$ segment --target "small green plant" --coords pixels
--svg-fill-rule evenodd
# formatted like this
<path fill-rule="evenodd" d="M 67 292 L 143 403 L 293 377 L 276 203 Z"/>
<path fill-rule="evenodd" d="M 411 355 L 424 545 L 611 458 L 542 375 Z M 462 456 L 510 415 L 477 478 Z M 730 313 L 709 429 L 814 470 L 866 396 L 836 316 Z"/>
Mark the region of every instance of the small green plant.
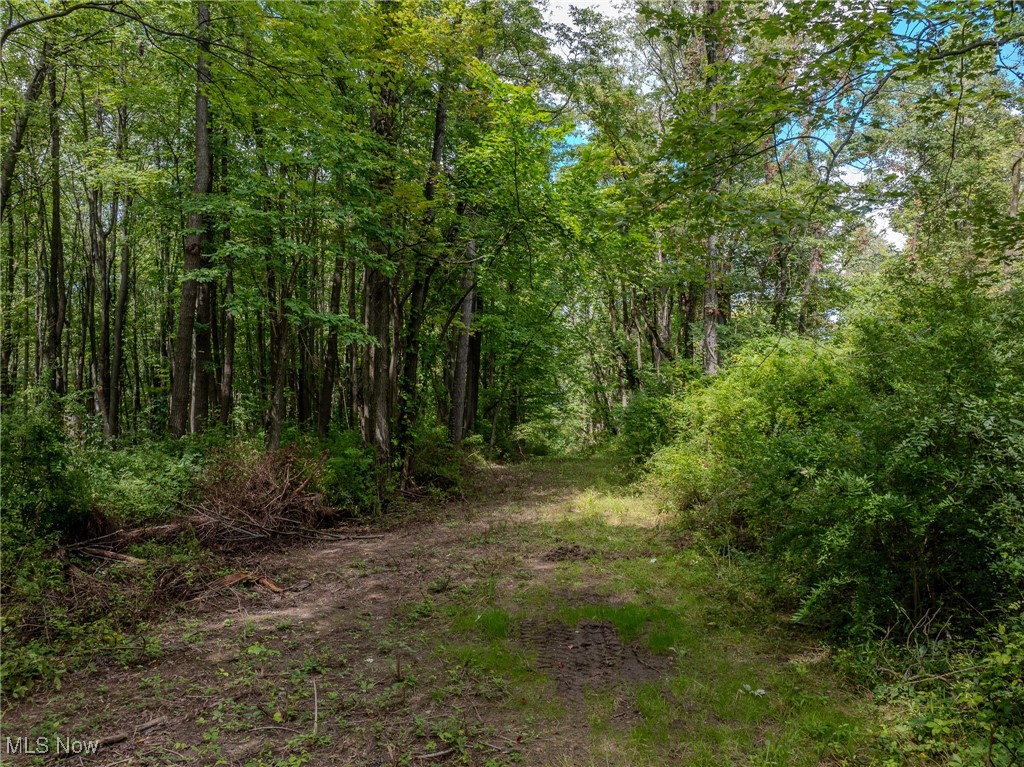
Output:
<path fill-rule="evenodd" d="M 356 514 L 377 507 L 377 485 L 373 454 L 363 443 L 358 432 L 334 430 L 324 445 L 328 456 L 317 480 L 318 486 L 330 504 L 343 511 Z"/>

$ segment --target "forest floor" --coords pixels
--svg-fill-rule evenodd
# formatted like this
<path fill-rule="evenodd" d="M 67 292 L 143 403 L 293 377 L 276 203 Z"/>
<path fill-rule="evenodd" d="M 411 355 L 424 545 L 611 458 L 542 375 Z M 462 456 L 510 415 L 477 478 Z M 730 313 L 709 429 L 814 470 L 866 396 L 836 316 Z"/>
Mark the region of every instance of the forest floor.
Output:
<path fill-rule="evenodd" d="M 241 586 L 204 601 L 183 605 L 150 631 L 160 643 L 146 663 L 123 666 L 99 659 L 87 669 L 64 677 L 61 690 L 40 690 L 4 713 L 4 738 L 51 736 L 113 740 L 93 755 L 63 760 L 67 765 L 572 765 L 835 765 L 867 762 L 874 714 L 865 694 L 845 688 L 824 662 L 828 654 L 813 637 L 799 634 L 761 604 L 738 566 L 692 544 L 648 498 L 631 492 L 614 463 L 603 459 L 559 459 L 480 469 L 471 477 L 464 501 L 449 502 L 381 529 L 382 537 L 316 542 L 254 556 L 239 566 L 263 573 L 285 589 L 281 595 Z M 4 764 L 52 763 L 53 739 L 48 757 L 5 756 Z"/>

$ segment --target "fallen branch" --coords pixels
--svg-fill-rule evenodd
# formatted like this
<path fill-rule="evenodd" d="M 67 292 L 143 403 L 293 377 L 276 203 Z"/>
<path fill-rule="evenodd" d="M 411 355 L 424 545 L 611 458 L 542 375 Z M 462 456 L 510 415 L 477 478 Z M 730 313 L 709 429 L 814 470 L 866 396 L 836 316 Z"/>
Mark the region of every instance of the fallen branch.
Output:
<path fill-rule="evenodd" d="M 239 571 L 221 577 L 206 585 L 202 594 L 195 598 L 200 599 L 215 592 L 241 584 L 253 583 L 272 593 L 279 594 L 285 591 L 282 587 L 266 577 L 249 572 Z"/>
<path fill-rule="evenodd" d="M 423 760 L 441 757 L 451 753 L 455 751 L 455 748 L 450 748 L 448 749 L 429 754 L 418 755 L 414 758 Z"/>
<path fill-rule="evenodd" d="M 259 577 L 256 582 L 258 585 L 273 593 L 282 593 L 286 590 L 266 577 Z"/>
<path fill-rule="evenodd" d="M 132 564 L 143 564 L 146 560 L 110 550 L 86 546 L 82 546 L 79 550 L 83 553 L 98 557 L 120 561 Z"/>
<path fill-rule="evenodd" d="M 139 726 L 135 729 L 135 735 L 137 735 L 147 731 L 165 723 L 168 721 L 168 717 L 164 716 L 159 716 Z"/>
<path fill-rule="evenodd" d="M 169 523 L 116 531 L 84 541 L 66 546 L 67 550 L 79 550 L 87 548 L 99 543 L 106 545 L 121 545 L 171 536 L 178 534 L 192 525 L 195 520 L 188 518 Z"/>

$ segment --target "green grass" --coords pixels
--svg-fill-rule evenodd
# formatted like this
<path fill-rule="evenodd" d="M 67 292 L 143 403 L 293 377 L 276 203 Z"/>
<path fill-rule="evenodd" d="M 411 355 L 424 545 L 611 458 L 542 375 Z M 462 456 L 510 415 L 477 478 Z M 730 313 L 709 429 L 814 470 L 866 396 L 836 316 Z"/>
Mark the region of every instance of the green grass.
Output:
<path fill-rule="evenodd" d="M 823 663 L 803 664 L 789 660 L 807 650 L 807 641 L 749 592 L 753 577 L 744 564 L 715 557 L 711 553 L 678 549 L 673 529 L 650 500 L 610 481 L 605 463 L 589 473 L 585 463 L 547 461 L 545 469 L 582 489 L 567 503 L 560 503 L 535 523 L 519 527 L 510 538 L 527 555 L 576 544 L 585 554 L 556 564 L 552 578 L 541 579 L 524 572 L 516 588 L 498 589 L 493 578 L 449 605 L 450 628 L 460 641 L 445 649 L 451 658 L 472 668 L 478 676 L 499 679 L 510 707 L 521 708 L 523 700 L 576 723 L 550 681 L 531 664 L 533 659 L 513 629 L 524 621 L 558 620 L 572 627 L 582 621 L 608 621 L 625 644 L 635 642 L 653 655 L 672 658 L 674 669 L 658 681 L 620 685 L 612 689 L 586 690 L 584 704 L 585 727 L 575 729 L 574 738 L 585 738 L 593 764 L 638 765 L 803 765 L 867 763 L 874 730 L 870 707 Z"/>
<path fill-rule="evenodd" d="M 299 620 L 182 616 L 166 655 L 197 658 L 204 670 L 179 680 L 141 670 L 137 687 L 145 699 L 197 698 L 213 701 L 197 713 L 198 740 L 187 747 L 188 758 L 205 765 L 232 758 L 230 750 L 251 729 L 282 727 L 294 730 L 298 760 L 324 764 L 327 746 L 368 741 L 394 748 L 374 763 L 418 764 L 422 755 L 452 749 L 445 764 L 642 767 L 664 765 L 865 765 L 874 734 L 873 709 L 828 667 L 812 637 L 798 634 L 751 587 L 755 577 L 744 562 L 680 544 L 679 532 L 650 499 L 625 486 L 607 461 L 548 460 L 523 466 L 524 500 L 454 537 L 443 561 L 432 565 L 429 545 L 415 548 L 409 556 L 423 564 L 423 578 L 383 615 L 343 613 L 328 640 Z M 606 622 L 649 668 L 569 692 L 541 645 L 545 623 Z M 388 572 L 381 560 L 370 557 L 336 568 L 347 576 Z M 277 764 L 269 749 L 246 758 L 250 764 Z M 318 691 L 319 737 L 312 737 L 314 681 Z M 162 553 L 188 560 L 191 547 Z M 55 731 L 65 724 L 54 719 L 44 725 Z M 154 546 L 144 551 L 154 559 L 162 552 Z"/>

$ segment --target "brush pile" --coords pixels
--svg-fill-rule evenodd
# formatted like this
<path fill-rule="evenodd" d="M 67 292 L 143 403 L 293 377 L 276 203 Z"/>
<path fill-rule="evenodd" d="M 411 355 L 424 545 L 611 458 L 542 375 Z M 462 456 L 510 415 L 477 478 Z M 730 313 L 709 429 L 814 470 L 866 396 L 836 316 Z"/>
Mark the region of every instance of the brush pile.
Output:
<path fill-rule="evenodd" d="M 125 558 L 112 550 L 148 541 L 174 538 L 189 531 L 209 550 L 224 552 L 253 549 L 274 539 L 302 537 L 324 537 L 324 533 L 318 531 L 335 512 L 321 494 L 310 488 L 329 455 L 325 451 L 315 464 L 294 449 L 220 461 L 201 482 L 194 501 L 181 505 L 186 515 L 167 523 L 119 530 L 85 541 L 69 545 L 67 549 L 115 559 Z M 84 547 L 94 547 L 90 553 Z"/>
<path fill-rule="evenodd" d="M 282 451 L 220 465 L 215 476 L 209 476 L 200 489 L 197 501 L 187 507 L 191 513 L 187 519 L 197 538 L 210 548 L 222 551 L 253 547 L 273 539 L 288 537 L 316 537 L 316 531 L 334 513 L 321 494 L 310 489 L 311 482 L 323 467 L 328 453 L 322 454 L 318 462 L 310 467 L 293 451 Z"/>

